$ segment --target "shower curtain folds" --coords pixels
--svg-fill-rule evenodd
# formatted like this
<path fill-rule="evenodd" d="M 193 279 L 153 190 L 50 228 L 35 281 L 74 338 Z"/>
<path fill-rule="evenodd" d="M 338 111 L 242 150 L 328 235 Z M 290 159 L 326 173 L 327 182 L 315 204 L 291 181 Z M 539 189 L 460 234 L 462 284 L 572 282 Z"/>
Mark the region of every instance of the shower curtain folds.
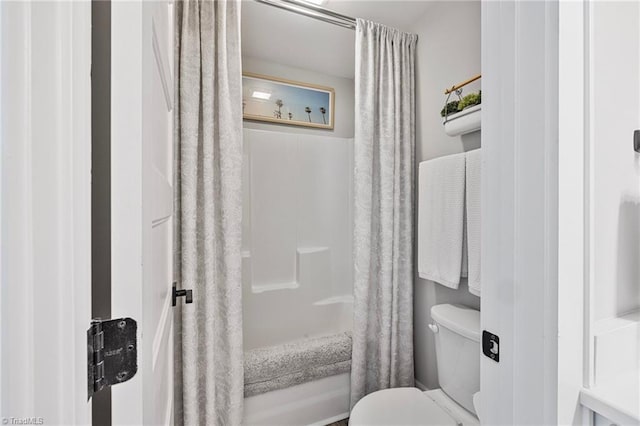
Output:
<path fill-rule="evenodd" d="M 240 0 L 214 1 L 176 1 L 176 97 L 177 101 L 176 120 L 176 267 L 183 287 L 193 289 L 194 304 L 182 306 L 176 313 L 176 425 L 242 425 L 244 380 L 243 367 L 241 248 L 242 90 L 241 85 Z"/>
<path fill-rule="evenodd" d="M 391 387 L 412 386 L 414 382 L 413 341 L 413 238 L 415 118 L 415 53 L 417 36 L 357 18 L 356 27 L 355 119 L 354 254 L 354 318 L 351 384 L 351 406 L 370 392 Z"/>

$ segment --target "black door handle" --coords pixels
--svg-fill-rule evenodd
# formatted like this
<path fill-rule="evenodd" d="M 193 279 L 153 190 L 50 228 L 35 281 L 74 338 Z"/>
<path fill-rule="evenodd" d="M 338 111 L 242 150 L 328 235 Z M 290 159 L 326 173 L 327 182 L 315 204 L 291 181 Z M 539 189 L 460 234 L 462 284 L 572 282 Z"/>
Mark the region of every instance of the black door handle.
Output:
<path fill-rule="evenodd" d="M 183 289 L 177 290 L 176 287 L 176 283 L 173 283 L 172 292 L 172 306 L 176 306 L 178 296 L 179 297 L 185 297 L 185 303 L 190 304 L 193 302 L 192 290 L 190 289 Z"/>

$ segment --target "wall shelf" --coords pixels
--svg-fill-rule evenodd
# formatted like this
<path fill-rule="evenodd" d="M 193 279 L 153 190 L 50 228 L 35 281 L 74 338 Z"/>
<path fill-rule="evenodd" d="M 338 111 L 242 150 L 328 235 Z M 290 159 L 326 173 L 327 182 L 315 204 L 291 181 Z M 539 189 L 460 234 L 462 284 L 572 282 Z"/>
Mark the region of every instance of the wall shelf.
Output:
<path fill-rule="evenodd" d="M 481 104 L 467 108 L 460 112 L 443 117 L 443 123 L 446 134 L 450 136 L 458 136 L 473 132 L 481 129 Z"/>

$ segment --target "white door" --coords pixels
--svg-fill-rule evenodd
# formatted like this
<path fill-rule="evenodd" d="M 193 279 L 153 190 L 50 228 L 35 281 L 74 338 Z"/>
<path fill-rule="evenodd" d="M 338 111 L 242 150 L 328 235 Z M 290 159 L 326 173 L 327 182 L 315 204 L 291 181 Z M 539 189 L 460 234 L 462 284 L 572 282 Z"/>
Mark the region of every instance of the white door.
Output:
<path fill-rule="evenodd" d="M 482 329 L 499 336 L 499 362 L 481 355 L 481 421 L 487 425 L 557 425 L 558 367 L 558 157 L 558 38 L 559 2 L 482 2 L 482 58 L 483 92 L 487 94 L 482 103 L 482 297 L 481 301 Z"/>
<path fill-rule="evenodd" d="M 91 420 L 91 404 L 87 399 L 87 337 L 91 308 L 91 2 L 0 2 L 0 275 L 0 416 L 3 424 L 88 424 Z"/>
<path fill-rule="evenodd" d="M 113 424 L 168 425 L 172 423 L 173 397 L 172 262 L 172 229 L 173 191 L 172 186 L 173 140 L 173 3 L 155 2 L 112 2 L 111 136 L 112 214 L 112 318 L 130 317 L 138 321 L 138 371 L 134 379 L 112 388 L 112 408 Z"/>

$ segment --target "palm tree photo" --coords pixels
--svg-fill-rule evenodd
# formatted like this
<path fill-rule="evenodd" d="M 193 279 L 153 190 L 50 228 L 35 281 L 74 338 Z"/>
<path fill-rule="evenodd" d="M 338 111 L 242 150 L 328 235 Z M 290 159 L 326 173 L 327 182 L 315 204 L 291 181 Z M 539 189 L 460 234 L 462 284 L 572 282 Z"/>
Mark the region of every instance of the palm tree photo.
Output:
<path fill-rule="evenodd" d="M 326 112 L 326 109 L 324 107 L 320 107 L 320 109 L 319 109 L 322 115 L 323 120 L 323 124 L 327 125 L 325 116 Z"/>
<path fill-rule="evenodd" d="M 312 122 L 311 117 L 310 115 L 312 111 L 310 107 L 306 106 L 308 107 L 305 107 L 305 112 L 308 114 L 309 118 L 309 122 Z"/>
<path fill-rule="evenodd" d="M 282 117 L 281 113 L 281 109 L 283 105 L 283 101 L 280 99 L 278 99 L 275 103 L 278 108 L 278 110 L 276 111 L 274 111 L 276 118 L 281 119 Z"/>

